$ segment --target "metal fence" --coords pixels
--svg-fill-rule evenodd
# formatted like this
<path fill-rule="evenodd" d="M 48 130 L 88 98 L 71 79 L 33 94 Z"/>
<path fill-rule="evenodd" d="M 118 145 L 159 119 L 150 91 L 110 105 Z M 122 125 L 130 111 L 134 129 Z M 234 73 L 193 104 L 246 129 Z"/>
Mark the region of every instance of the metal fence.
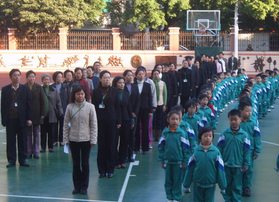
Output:
<path fill-rule="evenodd" d="M 120 38 L 121 36 L 121 50 L 161 50 L 168 49 L 169 43 L 169 37 L 168 32 L 164 31 L 155 31 L 153 32 L 140 32 L 132 34 L 126 35 L 122 33 L 121 32 Z"/>
<path fill-rule="evenodd" d="M 3 50 L 8 49 L 8 38 L 7 33 L 3 32 L 0 32 L 0 49 Z"/>
<path fill-rule="evenodd" d="M 18 33 L 16 34 L 17 42 L 17 49 L 20 50 L 28 49 L 29 50 L 45 50 L 50 49 L 54 50 L 59 49 L 59 36 L 58 32 L 43 32 L 45 33 L 29 34 L 29 35 Z"/>
<path fill-rule="evenodd" d="M 69 31 L 67 38 L 67 46 L 69 50 L 112 50 L 113 48 L 113 41 L 112 32 L 110 31 L 82 31 L 76 30 L 78 31 Z"/>

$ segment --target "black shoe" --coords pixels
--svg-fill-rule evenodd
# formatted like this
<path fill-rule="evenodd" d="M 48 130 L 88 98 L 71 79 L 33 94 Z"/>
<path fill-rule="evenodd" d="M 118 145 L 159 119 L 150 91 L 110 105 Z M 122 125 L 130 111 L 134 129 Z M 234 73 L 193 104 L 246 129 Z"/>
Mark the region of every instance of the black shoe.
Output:
<path fill-rule="evenodd" d="M 49 150 L 50 153 L 54 152 L 52 148 L 50 149 Z"/>
<path fill-rule="evenodd" d="M 33 158 L 35 159 L 39 159 L 39 156 L 38 155 L 34 155 Z"/>
<path fill-rule="evenodd" d="M 131 162 L 135 162 L 135 159 L 133 158 L 129 158 L 129 160 L 127 161 Z"/>
<path fill-rule="evenodd" d="M 76 195 L 80 193 L 81 192 L 75 189 L 72 191 L 72 195 Z"/>
<path fill-rule="evenodd" d="M 20 167 L 30 167 L 30 165 L 28 163 L 24 162 L 25 163 L 20 163 Z"/>
<path fill-rule="evenodd" d="M 81 189 L 80 192 L 81 195 L 87 195 L 87 190 L 85 189 Z"/>
<path fill-rule="evenodd" d="M 45 153 L 46 151 L 47 150 L 43 149 L 39 152 L 41 153 Z"/>
<path fill-rule="evenodd" d="M 15 163 L 9 163 L 5 166 L 8 168 L 15 167 Z"/>
<path fill-rule="evenodd" d="M 247 188 L 244 188 L 243 192 L 243 196 L 248 197 L 252 196 L 251 195 L 251 191 L 249 187 L 245 187 Z"/>
<path fill-rule="evenodd" d="M 102 173 L 104 174 L 99 174 L 99 178 L 105 178 L 106 176 L 106 174 Z"/>
<path fill-rule="evenodd" d="M 115 175 L 112 173 L 108 173 L 107 177 L 110 178 L 111 178 Z"/>

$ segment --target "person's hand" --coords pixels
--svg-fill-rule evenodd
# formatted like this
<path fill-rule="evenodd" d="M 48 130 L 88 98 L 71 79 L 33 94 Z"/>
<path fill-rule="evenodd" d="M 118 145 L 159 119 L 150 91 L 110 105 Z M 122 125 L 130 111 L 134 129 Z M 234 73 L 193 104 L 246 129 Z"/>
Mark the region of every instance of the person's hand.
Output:
<path fill-rule="evenodd" d="M 184 188 L 184 193 L 191 193 L 191 189 L 189 188 Z"/>
<path fill-rule="evenodd" d="M 223 195 L 226 194 L 226 190 L 224 190 L 226 189 L 222 190 L 219 192 Z"/>
<path fill-rule="evenodd" d="M 27 120 L 26 125 L 28 126 L 32 126 L 32 121 L 31 120 Z"/>
<path fill-rule="evenodd" d="M 149 117 L 152 117 L 153 114 L 151 113 L 149 113 Z"/>
<path fill-rule="evenodd" d="M 132 117 L 136 118 L 136 114 L 134 113 L 132 113 Z"/>
<path fill-rule="evenodd" d="M 248 166 L 242 166 L 241 171 L 242 172 L 244 173 L 245 172 L 248 170 Z"/>
<path fill-rule="evenodd" d="M 118 130 L 121 126 L 121 124 L 117 124 L 117 125 Z"/>
<path fill-rule="evenodd" d="M 253 155 L 252 159 L 253 157 L 253 161 L 254 160 L 258 158 L 258 153 L 254 152 Z"/>
<path fill-rule="evenodd" d="M 163 112 L 167 111 L 166 110 L 166 106 L 164 104 L 163 108 Z"/>
<path fill-rule="evenodd" d="M 164 170 L 166 167 L 166 163 L 162 162 L 164 163 L 161 163 L 161 166 Z"/>

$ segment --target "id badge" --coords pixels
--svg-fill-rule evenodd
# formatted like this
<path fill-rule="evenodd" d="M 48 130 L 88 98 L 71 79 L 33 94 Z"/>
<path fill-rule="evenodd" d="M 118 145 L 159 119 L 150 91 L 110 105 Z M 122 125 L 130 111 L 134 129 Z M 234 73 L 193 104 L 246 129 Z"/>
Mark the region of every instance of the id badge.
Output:
<path fill-rule="evenodd" d="M 100 106 L 99 107 L 100 109 L 104 109 L 105 107 L 106 106 L 102 103 L 98 105 Z"/>
<path fill-rule="evenodd" d="M 186 79 L 184 79 L 183 82 L 185 83 L 189 80 Z"/>
<path fill-rule="evenodd" d="M 71 123 L 69 121 L 68 126 L 70 129 L 71 127 Z"/>
<path fill-rule="evenodd" d="M 14 104 L 15 107 L 18 107 L 18 105 L 16 101 Z"/>

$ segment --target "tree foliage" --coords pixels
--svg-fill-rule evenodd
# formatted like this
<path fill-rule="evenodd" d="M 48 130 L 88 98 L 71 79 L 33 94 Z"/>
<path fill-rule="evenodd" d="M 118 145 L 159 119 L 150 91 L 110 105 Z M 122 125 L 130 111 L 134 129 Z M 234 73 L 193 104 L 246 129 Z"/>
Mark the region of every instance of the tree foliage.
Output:
<path fill-rule="evenodd" d="M 0 23 L 5 27 L 15 27 L 21 30 L 26 31 L 44 31 L 46 30 L 51 31 L 61 27 L 73 26 L 78 27 L 82 26 L 86 21 L 97 23 L 99 18 L 102 14 L 102 10 L 105 6 L 104 0 L 36 0 L 1 0 L 0 5 Z"/>

